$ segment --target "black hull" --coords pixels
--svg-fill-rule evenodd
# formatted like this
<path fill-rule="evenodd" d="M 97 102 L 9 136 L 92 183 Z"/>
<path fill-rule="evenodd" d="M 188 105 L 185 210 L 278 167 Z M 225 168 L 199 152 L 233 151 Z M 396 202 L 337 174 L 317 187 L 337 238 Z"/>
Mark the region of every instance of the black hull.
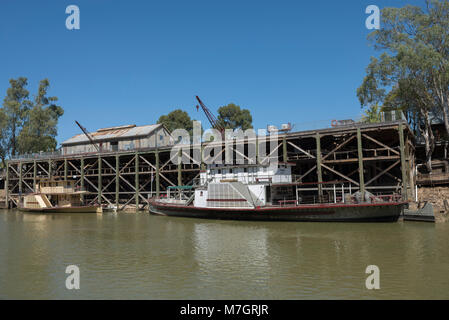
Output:
<path fill-rule="evenodd" d="M 309 222 L 397 222 L 403 209 L 404 203 L 391 203 L 369 204 L 347 205 L 342 204 L 336 205 L 332 204 L 289 207 L 265 207 L 254 209 L 199 208 L 191 206 L 186 206 L 167 204 L 154 200 L 150 200 L 150 213 L 158 215 L 208 219 L 231 220 L 262 221 L 286 221 Z"/>

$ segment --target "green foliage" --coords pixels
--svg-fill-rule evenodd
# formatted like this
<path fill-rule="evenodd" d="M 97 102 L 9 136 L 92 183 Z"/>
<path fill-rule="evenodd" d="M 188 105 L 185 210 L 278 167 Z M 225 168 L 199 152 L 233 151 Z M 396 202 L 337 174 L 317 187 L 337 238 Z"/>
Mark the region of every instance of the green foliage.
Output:
<path fill-rule="evenodd" d="M 25 123 L 27 116 L 27 112 L 31 105 L 31 101 L 28 100 L 29 96 L 29 92 L 26 88 L 27 84 L 27 78 L 22 77 L 10 80 L 10 86 L 7 90 L 6 96 L 3 103 L 3 112 L 5 119 L 1 128 L 2 134 L 2 140 L 1 144 L 4 151 L 3 162 L 5 157 L 9 152 L 12 156 L 16 154 L 18 145 L 17 138 L 21 128 Z"/>
<path fill-rule="evenodd" d="M 252 123 L 252 117 L 248 109 L 241 109 L 240 106 L 231 103 L 226 106 L 223 106 L 218 109 L 218 124 L 226 129 L 234 129 L 232 130 L 239 129 L 246 130 L 250 128 L 253 128 Z"/>
<path fill-rule="evenodd" d="M 357 89 L 357 95 L 362 106 L 382 105 L 392 110 L 399 110 L 403 111 L 410 123 L 428 139 L 427 143 L 432 144 L 432 138 L 429 123 L 429 117 L 441 117 L 444 121 L 446 128 L 449 134 L 449 1 L 428 0 L 426 4 L 426 9 L 408 5 L 402 8 L 386 8 L 382 10 L 382 29 L 373 32 L 368 36 L 376 49 L 384 52 L 377 58 L 372 58 L 366 70 L 366 75 L 361 86 Z M 432 149 L 430 145 L 428 150 Z"/>
<path fill-rule="evenodd" d="M 366 123 L 376 123 L 380 122 L 381 118 L 381 107 L 376 104 L 371 106 L 365 111 L 365 115 L 362 117 L 362 121 Z"/>
<path fill-rule="evenodd" d="M 11 87 L 7 89 L 7 94 L 4 100 L 3 107 L 0 111 L 0 155 L 4 161 L 7 156 L 13 156 L 17 154 L 54 150 L 56 147 L 57 124 L 59 117 L 63 115 L 64 111 L 60 106 L 56 105 L 57 97 L 48 97 L 47 92 L 50 86 L 48 79 L 40 80 L 38 91 L 33 101 L 29 101 L 29 93 L 26 89 L 27 83 L 27 78 L 22 77 L 16 80 L 12 78 L 10 81 Z"/>
<path fill-rule="evenodd" d="M 367 74 L 357 92 L 360 102 L 364 106 L 380 103 L 384 103 L 391 92 L 396 90 L 395 99 L 390 99 L 390 108 L 400 108 L 407 113 L 408 109 L 405 102 L 413 102 L 414 107 L 431 109 L 437 105 L 437 112 L 448 113 L 449 93 L 449 1 L 427 1 L 427 10 L 409 5 L 402 8 L 386 8 L 382 10 L 382 29 L 372 32 L 369 36 L 376 49 L 384 51 L 379 58 L 372 58 L 367 68 Z"/>
<path fill-rule="evenodd" d="M 178 109 L 173 111 L 166 115 L 161 116 L 157 122 L 158 124 L 162 124 L 171 132 L 177 129 L 184 129 L 188 131 L 190 135 L 192 135 L 193 127 L 193 123 L 190 117 L 187 112 Z"/>

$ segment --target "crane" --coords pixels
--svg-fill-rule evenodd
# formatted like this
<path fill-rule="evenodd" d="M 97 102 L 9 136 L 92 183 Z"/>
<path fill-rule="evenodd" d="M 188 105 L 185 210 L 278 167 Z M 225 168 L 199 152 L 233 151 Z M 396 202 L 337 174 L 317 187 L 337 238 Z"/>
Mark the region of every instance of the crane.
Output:
<path fill-rule="evenodd" d="M 100 149 L 94 141 L 94 140 L 90 134 L 87 130 L 87 129 L 82 126 L 79 122 L 75 120 L 76 123 L 80 128 L 89 140 L 90 142 L 95 148 L 99 153 Z"/>
<path fill-rule="evenodd" d="M 215 116 L 204 104 L 198 96 L 196 96 L 197 101 L 198 99 L 199 104 L 206 115 L 212 127 L 220 131 L 223 136 L 225 129 L 221 124 L 220 124 Z M 197 105 L 196 107 L 198 111 L 199 110 L 199 106 Z"/>

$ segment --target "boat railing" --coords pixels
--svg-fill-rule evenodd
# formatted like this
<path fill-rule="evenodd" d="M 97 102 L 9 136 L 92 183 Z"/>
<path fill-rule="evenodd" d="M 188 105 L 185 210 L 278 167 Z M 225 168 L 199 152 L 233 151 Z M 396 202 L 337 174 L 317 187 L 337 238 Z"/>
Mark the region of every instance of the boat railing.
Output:
<path fill-rule="evenodd" d="M 298 204 L 302 204 L 345 203 L 350 204 L 361 203 L 400 202 L 403 196 L 398 192 L 397 186 L 384 186 L 375 190 L 366 186 L 364 195 L 361 194 L 361 191 L 359 186 L 346 181 L 332 181 L 319 183 L 312 182 L 295 184 L 296 188 L 296 200 Z"/>

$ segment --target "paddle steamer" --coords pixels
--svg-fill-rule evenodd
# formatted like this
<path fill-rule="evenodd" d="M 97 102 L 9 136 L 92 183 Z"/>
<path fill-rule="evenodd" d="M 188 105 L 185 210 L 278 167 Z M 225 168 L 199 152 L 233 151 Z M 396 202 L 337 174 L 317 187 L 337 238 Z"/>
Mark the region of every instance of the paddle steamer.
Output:
<path fill-rule="evenodd" d="M 401 196 L 397 194 L 383 195 L 374 195 L 366 191 L 363 194 L 353 186 L 338 181 L 316 184 L 314 188 L 309 184 L 297 183 L 292 177 L 291 163 L 279 163 L 271 166 L 257 165 L 240 165 L 236 166 L 220 165 L 208 165 L 207 170 L 200 172 L 200 178 L 195 186 L 179 186 L 169 187 L 166 195 L 162 197 L 149 199 L 150 213 L 158 215 L 216 219 L 282 221 L 362 222 L 387 221 L 397 221 L 406 203 L 401 200 Z"/>
<path fill-rule="evenodd" d="M 87 205 L 83 204 L 81 196 L 88 193 L 75 187 L 75 181 L 71 180 L 63 180 L 47 179 L 39 181 L 35 187 L 36 192 L 28 194 L 23 197 L 23 202 L 18 206 L 19 210 L 27 212 L 48 213 L 94 213 L 101 210 L 101 207 L 97 205 Z"/>

